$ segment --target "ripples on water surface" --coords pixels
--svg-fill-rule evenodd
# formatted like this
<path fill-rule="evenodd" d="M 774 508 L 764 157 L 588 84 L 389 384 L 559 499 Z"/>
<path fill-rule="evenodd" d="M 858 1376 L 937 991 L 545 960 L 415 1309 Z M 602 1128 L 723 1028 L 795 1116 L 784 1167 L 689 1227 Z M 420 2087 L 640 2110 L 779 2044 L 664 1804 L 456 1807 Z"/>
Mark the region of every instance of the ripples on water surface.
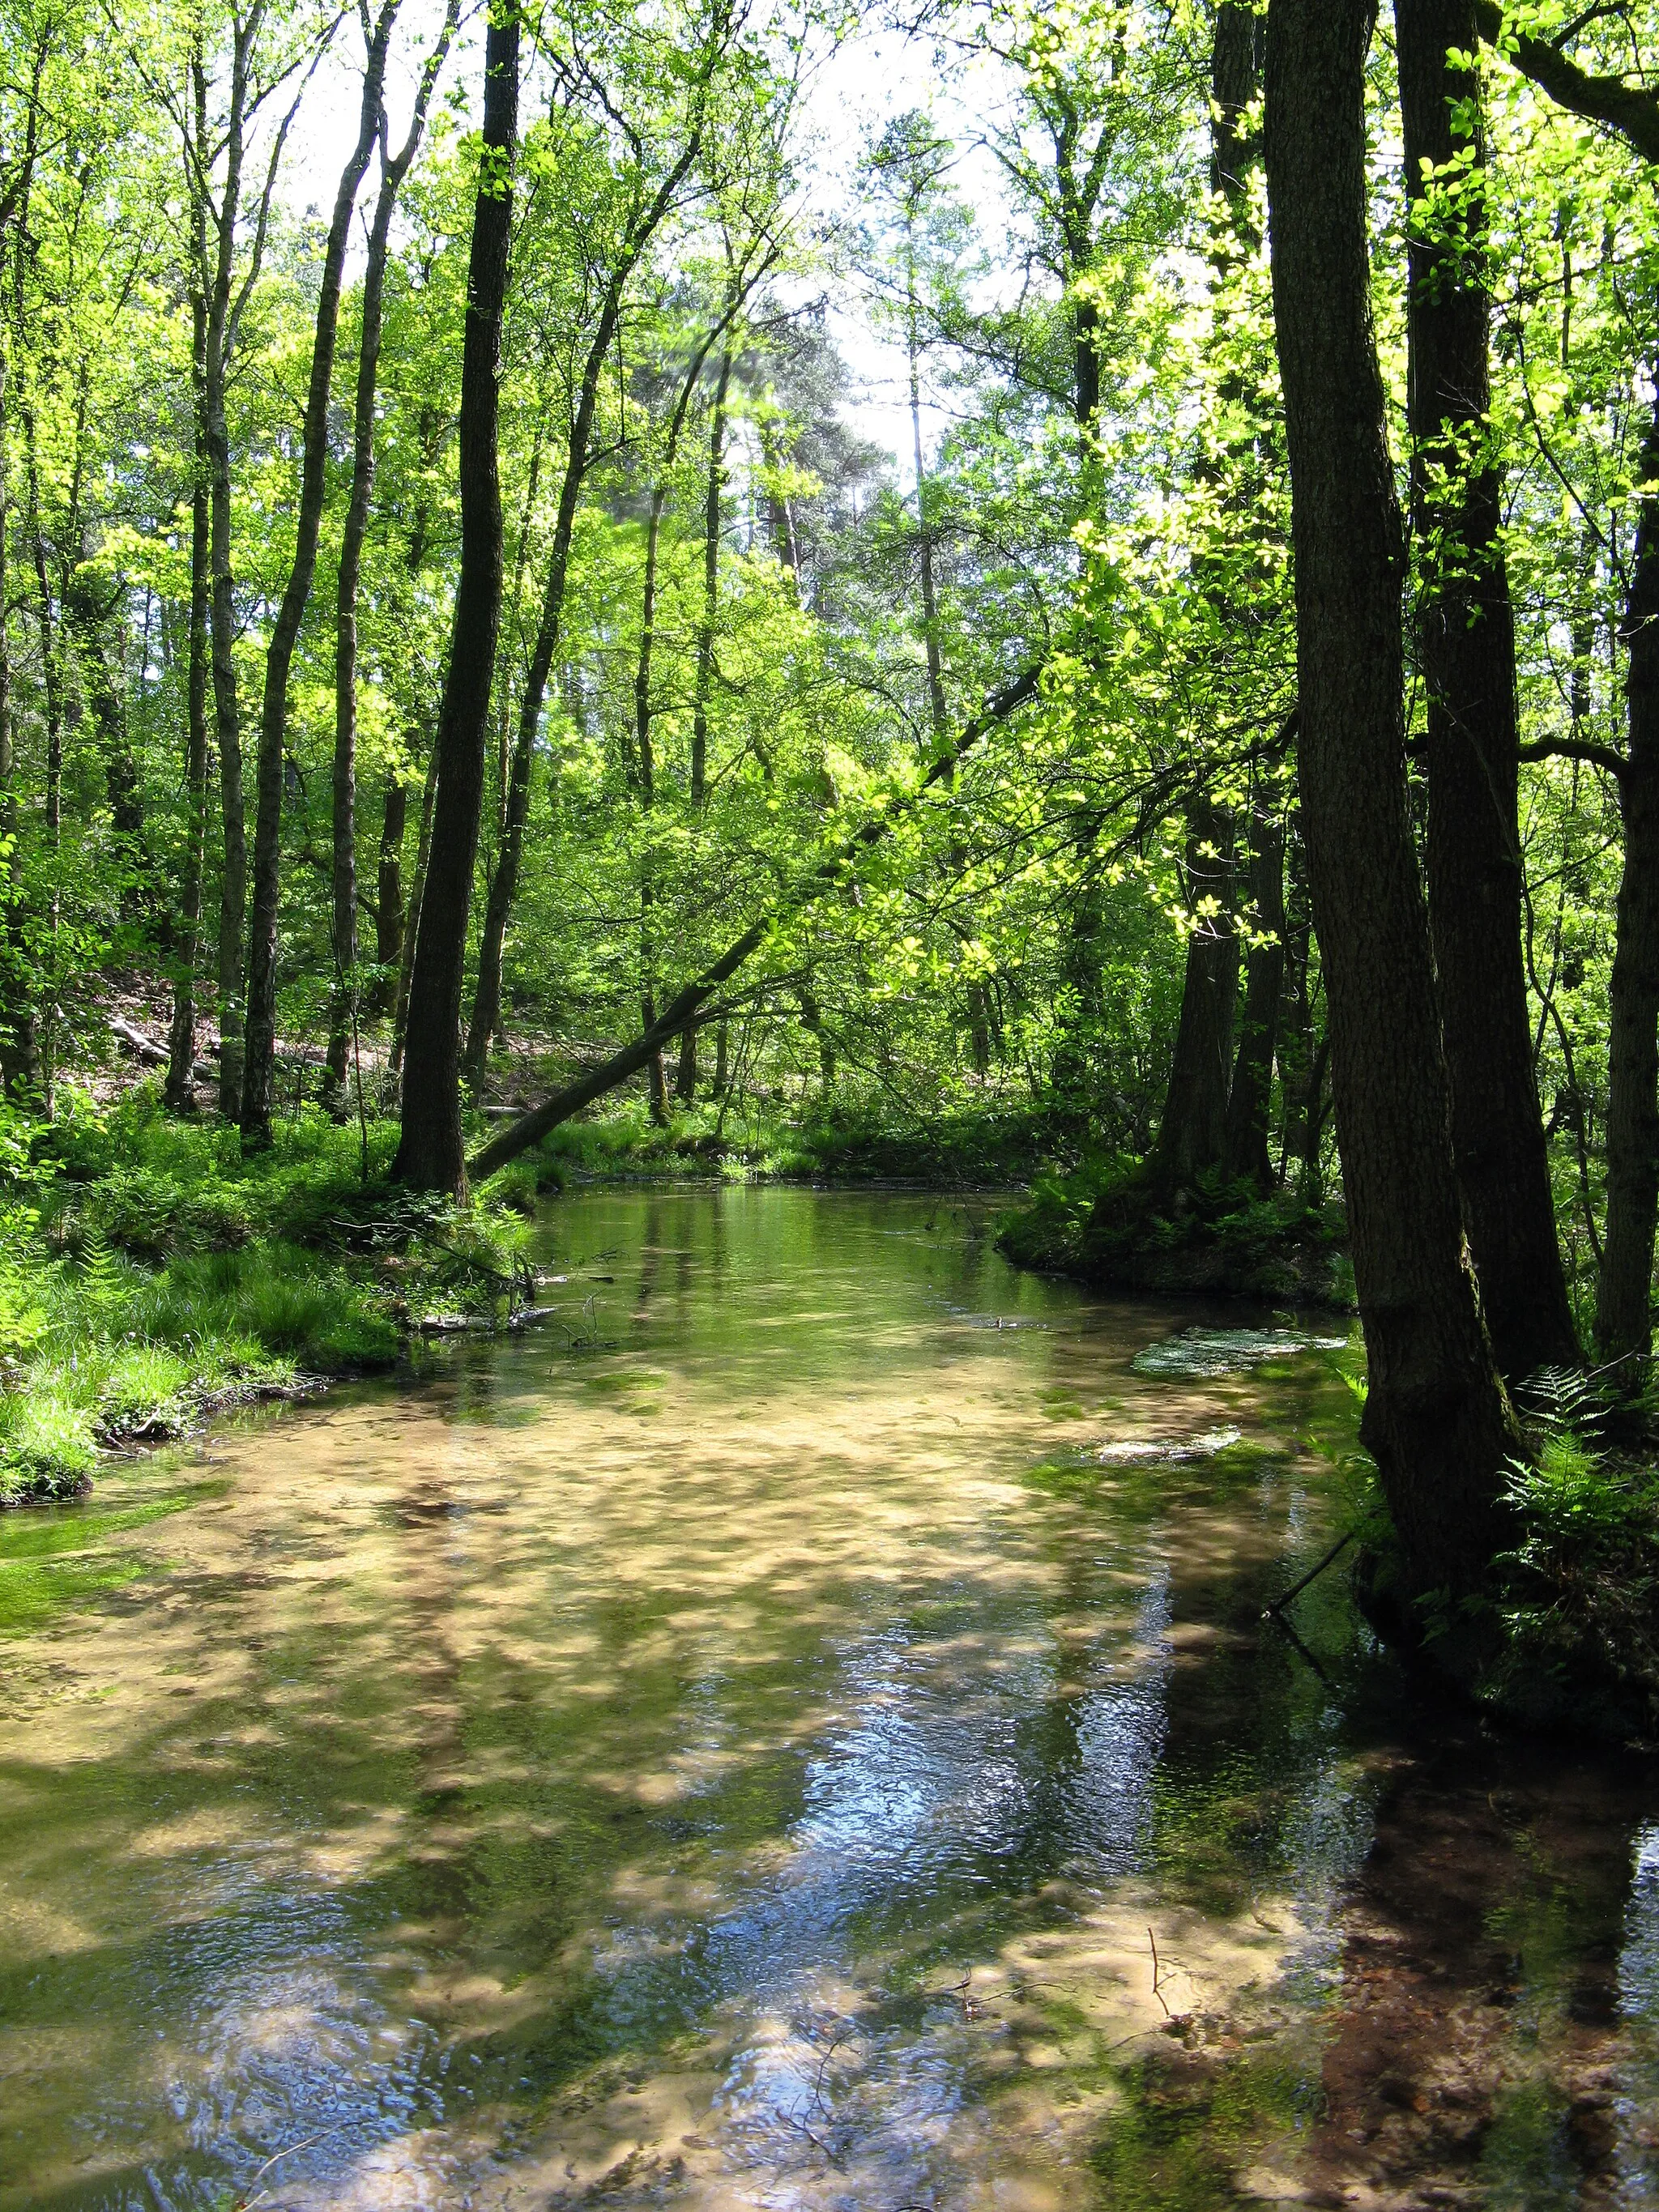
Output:
<path fill-rule="evenodd" d="M 426 1375 L 222 1429 L 204 1448 L 106 1477 L 51 1574 L 82 1598 L 0 1648 L 0 2209 L 771 2207 L 884 2212 L 1259 2204 L 1659 2206 L 1659 1798 L 1644 1768 L 1498 1745 L 1409 1711 L 1328 1573 L 1296 1606 L 1299 1644 L 1260 1620 L 1263 1603 L 1320 1556 L 1344 1510 L 1328 1457 L 1352 1421 L 1328 1351 L 1131 1364 L 1150 1345 L 1224 1314 L 1099 1302 L 1012 1272 L 988 1249 L 982 1209 L 945 1200 L 737 1189 L 592 1194 L 556 1203 L 542 1232 L 565 1316 L 506 1344 L 446 1346 Z M 3 1532 L 14 1594 L 50 1586 L 16 1521 Z"/>

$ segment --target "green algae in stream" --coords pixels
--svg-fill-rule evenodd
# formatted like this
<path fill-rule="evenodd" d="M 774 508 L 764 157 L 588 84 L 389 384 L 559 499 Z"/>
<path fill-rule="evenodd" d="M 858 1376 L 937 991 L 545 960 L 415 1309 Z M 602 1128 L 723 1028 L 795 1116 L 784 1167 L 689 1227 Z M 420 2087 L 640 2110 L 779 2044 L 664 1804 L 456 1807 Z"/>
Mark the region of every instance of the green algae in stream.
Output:
<path fill-rule="evenodd" d="M 107 1510 L 73 1506 L 0 1520 L 0 1636 L 20 1636 L 40 1628 L 59 1613 L 82 1606 L 146 1574 L 155 1563 L 149 1559 L 112 1548 L 112 1540 L 225 1492 L 228 1484 L 211 1478 L 126 1506 Z"/>
<path fill-rule="evenodd" d="M 1168 1503 L 1175 1489 L 1183 1483 L 1200 1481 L 1207 1495 L 1260 1478 L 1265 1471 L 1285 1462 L 1284 1446 L 1244 1437 L 1237 1430 L 1225 1428 L 1182 1439 L 1161 1439 L 1058 1448 L 1024 1471 L 1021 1480 L 1031 1487 L 1058 1496 L 1106 1497 L 1131 1506 L 1139 1499 L 1150 1508 Z"/>
<path fill-rule="evenodd" d="M 1221 2205 L 1273 2199 L 1279 2193 L 1267 2185 L 1251 2186 L 1254 2170 L 1291 2162 L 1314 2117 L 1320 2085 L 1316 2061 L 1302 2062 L 1274 2046 L 1228 2054 L 1218 2064 L 1191 2057 L 1173 2039 L 1168 2050 L 1149 2051 L 1116 2071 L 1121 2099 L 1091 2154 L 1090 2163 L 1103 2185 L 1106 2202 L 1146 2212 L 1214 2212 Z M 1299 2198 L 1304 2193 L 1291 2182 L 1285 2192 Z"/>

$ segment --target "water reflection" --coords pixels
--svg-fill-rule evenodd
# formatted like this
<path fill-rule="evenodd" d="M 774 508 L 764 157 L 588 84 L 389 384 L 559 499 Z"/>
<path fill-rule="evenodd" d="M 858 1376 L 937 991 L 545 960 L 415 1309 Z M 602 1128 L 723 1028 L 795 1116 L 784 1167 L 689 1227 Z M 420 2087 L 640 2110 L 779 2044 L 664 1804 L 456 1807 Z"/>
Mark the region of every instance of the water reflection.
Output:
<path fill-rule="evenodd" d="M 590 1194 L 553 1208 L 545 1229 L 557 1314 L 504 1346 L 446 1345 L 426 1376 L 247 1425 L 216 1445 L 229 1491 L 138 1533 L 145 1576 L 9 1652 L 0 1781 L 0 2208 L 627 2205 L 990 2208 L 1122 2204 L 1654 2203 L 1659 1863 L 1647 1777 L 1464 1740 L 1410 1712 L 1328 1574 L 1297 1602 L 1297 1644 L 1261 1623 L 1262 1607 L 1329 1542 L 1333 1484 L 1308 1438 L 1341 1429 L 1350 1401 L 1318 1355 L 1147 1375 L 1135 1356 L 1192 1327 L 1192 1310 L 1103 1304 L 1007 1270 L 959 1206 L 744 1189 Z M 159 1465 L 123 1479 L 136 1494 L 179 1477 Z"/>

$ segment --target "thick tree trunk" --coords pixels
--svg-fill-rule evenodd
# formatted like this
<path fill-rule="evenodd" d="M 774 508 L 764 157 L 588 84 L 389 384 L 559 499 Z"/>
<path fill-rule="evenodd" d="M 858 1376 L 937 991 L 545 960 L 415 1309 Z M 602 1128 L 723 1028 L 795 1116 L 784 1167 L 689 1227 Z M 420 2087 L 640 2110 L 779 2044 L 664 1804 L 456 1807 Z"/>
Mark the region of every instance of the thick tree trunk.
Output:
<path fill-rule="evenodd" d="M 461 558 L 449 659 L 434 743 L 439 762 L 430 847 L 421 902 L 408 1007 L 401 1138 L 393 1172 L 415 1188 L 463 1193 L 466 1186 L 459 1091 L 459 1025 L 469 912 L 480 823 L 489 702 L 501 613 L 504 562 L 497 447 L 501 339 L 507 286 L 518 99 L 520 17 L 514 9 L 489 21 L 485 52 L 482 167 L 471 243 L 460 410 Z"/>
<path fill-rule="evenodd" d="M 258 763 L 246 1037 L 241 1118 L 243 1145 L 254 1149 L 270 1144 L 274 1095 L 282 812 L 292 662 L 313 578 L 325 487 L 329 408 L 344 261 L 356 197 L 381 127 L 386 54 L 398 0 L 385 0 L 368 44 L 357 139 L 342 172 L 323 257 L 302 440 L 301 471 L 294 556 L 267 650 Z"/>
<path fill-rule="evenodd" d="M 1234 827 L 1221 809 L 1202 799 L 1188 809 L 1187 861 L 1192 901 L 1207 897 L 1218 902 L 1218 912 L 1188 936 L 1176 1049 L 1156 1146 L 1148 1166 L 1153 1190 L 1165 1201 L 1197 1176 L 1231 1165 L 1228 1122 L 1238 959 L 1230 860 Z M 1248 173 L 1257 150 L 1249 134 L 1249 113 L 1259 83 L 1261 24 L 1250 9 L 1225 0 L 1216 10 L 1212 58 L 1211 185 L 1228 211 L 1213 247 L 1217 282 L 1224 280 L 1240 256 L 1254 245 L 1249 210 Z M 1246 396 L 1239 374 L 1230 371 L 1223 380 L 1223 397 L 1241 403 Z M 1229 619 L 1224 586 L 1210 587 L 1222 623 Z M 1260 1015 L 1261 964 L 1258 961 L 1258 1019 Z"/>
<path fill-rule="evenodd" d="M 1412 1592 L 1478 1590 L 1511 1528 L 1500 1500 L 1504 1465 L 1519 1442 L 1466 1262 L 1427 926 L 1408 814 L 1403 719 L 1402 541 L 1370 317 L 1364 69 L 1375 15 L 1370 0 L 1270 0 L 1266 75 L 1266 143 L 1275 313 L 1292 490 L 1303 825 L 1328 1003 L 1335 1109 L 1370 1382 L 1361 1435 L 1378 1465 Z"/>
<path fill-rule="evenodd" d="M 1157 1141 L 1147 1165 L 1152 1188 L 1166 1199 L 1225 1163 L 1239 949 L 1232 915 L 1231 827 L 1223 810 L 1200 799 L 1189 809 L 1187 853 L 1188 891 L 1196 921 L 1188 943 L 1182 1005 L 1171 1073 Z"/>
<path fill-rule="evenodd" d="M 387 152 L 382 114 L 380 181 L 368 243 L 362 283 L 361 334 L 355 403 L 352 479 L 343 532 L 336 600 L 336 729 L 332 772 L 332 936 L 337 978 L 327 1051 L 328 1083 L 337 1106 L 344 1100 L 348 1044 L 356 961 L 356 763 L 358 598 L 375 469 L 374 428 L 390 230 L 398 192 L 421 143 L 429 104 L 456 26 L 459 0 L 451 0 L 442 28 L 423 65 L 407 137 L 395 157 Z M 388 783 L 380 853 L 376 957 L 380 967 L 396 966 L 401 951 L 401 889 L 397 872 L 404 816 L 404 789 L 395 777 Z M 374 992 L 375 1011 L 386 1012 L 391 995 L 384 981 Z M 391 866 L 391 904 L 388 909 L 387 867 Z"/>
<path fill-rule="evenodd" d="M 1264 1194 L 1274 1186 L 1268 1141 L 1272 1089 L 1285 963 L 1284 832 L 1281 793 L 1275 784 L 1258 784 L 1250 814 L 1249 884 L 1255 931 L 1260 941 L 1251 945 L 1245 957 L 1245 986 L 1237 1049 L 1227 1106 L 1225 1164 L 1230 1178 L 1251 1180 Z"/>
<path fill-rule="evenodd" d="M 1415 211 L 1409 251 L 1408 336 L 1414 520 L 1423 564 L 1418 635 L 1427 710 L 1427 896 L 1451 1099 L 1453 1146 L 1468 1237 L 1494 1352 L 1509 1380 L 1580 1357 L 1559 1253 L 1532 1051 L 1522 940 L 1523 886 L 1518 818 L 1518 732 L 1513 616 L 1501 543 L 1501 481 L 1489 453 L 1489 303 L 1485 263 L 1484 146 L 1479 117 L 1480 82 L 1474 0 L 1395 0 L 1407 185 Z"/>
<path fill-rule="evenodd" d="M 587 468 L 600 383 L 632 273 L 666 215 L 701 149 L 707 106 L 699 106 L 685 145 L 647 208 L 630 228 L 617 256 L 586 360 L 574 418 L 538 628 L 526 676 L 504 801 L 502 850 L 490 885 L 481 940 L 474 998 L 467 1033 L 465 1066 L 469 1085 L 477 1090 L 501 1018 L 502 965 L 506 933 L 516 895 L 535 746 L 548 681 L 559 641 L 574 521 Z M 713 62 L 705 53 L 702 64 L 712 71 Z"/>
<path fill-rule="evenodd" d="M 1650 490 L 1640 506 L 1621 635 L 1629 653 L 1626 684 L 1629 744 L 1621 787 L 1625 850 L 1616 911 L 1616 946 L 1610 987 L 1606 1229 L 1597 1289 L 1595 1330 L 1598 1352 L 1604 1360 L 1641 1360 L 1650 1351 L 1652 1282 L 1659 1199 L 1659 495 Z M 1650 487 L 1659 481 L 1659 404 L 1656 400 L 1643 454 L 1639 478 Z"/>
<path fill-rule="evenodd" d="M 395 1075 L 401 1068 L 414 961 L 428 860 L 439 762 L 435 742 L 431 745 L 424 782 L 415 866 L 411 879 L 394 1006 L 389 1067 Z"/>
<path fill-rule="evenodd" d="M 192 522 L 187 684 L 187 760 L 188 842 L 180 896 L 179 934 L 164 1097 L 169 1109 L 185 1112 L 194 1106 L 195 1024 L 195 977 L 204 902 L 208 768 L 209 607 L 211 576 L 210 530 L 205 439 L 202 412 L 206 350 L 206 307 L 198 288 L 193 303 L 193 376 L 197 428 L 191 508 Z"/>

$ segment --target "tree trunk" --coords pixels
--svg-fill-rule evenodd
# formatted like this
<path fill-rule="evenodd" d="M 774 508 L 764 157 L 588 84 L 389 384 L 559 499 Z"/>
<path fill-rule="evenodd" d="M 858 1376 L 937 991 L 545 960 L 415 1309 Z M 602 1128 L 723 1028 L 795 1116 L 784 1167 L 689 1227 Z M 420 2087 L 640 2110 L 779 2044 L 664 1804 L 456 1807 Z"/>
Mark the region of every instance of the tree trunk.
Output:
<path fill-rule="evenodd" d="M 1598 1352 L 1602 1360 L 1644 1360 L 1651 1345 L 1651 1292 L 1659 1199 L 1659 495 L 1651 488 L 1659 479 L 1659 401 L 1656 401 L 1638 475 L 1649 489 L 1640 503 L 1621 635 L 1629 654 L 1626 688 L 1629 743 L 1621 788 L 1625 849 L 1616 912 L 1616 945 L 1610 986 L 1606 1228 L 1598 1279 L 1595 1328 Z"/>
<path fill-rule="evenodd" d="M 1258 942 L 1250 946 L 1245 957 L 1245 985 L 1238 1045 L 1227 1106 L 1225 1164 L 1229 1178 L 1251 1180 L 1264 1195 L 1274 1187 L 1268 1139 L 1273 1078 L 1285 963 L 1284 830 L 1278 785 L 1258 781 L 1250 813 L 1249 892 Z"/>
<path fill-rule="evenodd" d="M 375 983 L 370 1003 L 371 1012 L 381 1017 L 392 1011 L 395 988 L 394 978 L 401 962 L 405 923 L 402 880 L 402 851 L 407 817 L 407 790 L 396 774 L 388 778 L 385 796 L 377 872 L 376 963 L 381 973 Z"/>
<path fill-rule="evenodd" d="M 19 811 L 16 802 L 6 593 L 0 589 L 0 901 L 3 905 L 3 940 L 0 949 L 0 1093 L 9 1097 L 15 1087 L 29 1088 L 38 1079 L 38 1053 L 21 890 L 21 855 L 18 846 Z M 8 388 L 7 349 L 0 344 L 0 577 L 4 577 L 8 513 L 6 422 Z"/>
<path fill-rule="evenodd" d="M 1580 1353 L 1560 1261 L 1532 1050 L 1522 939 L 1524 881 L 1518 824 L 1518 732 L 1513 615 L 1501 542 L 1501 478 L 1490 457 L 1489 303 L 1485 264 L 1484 153 L 1474 0 L 1395 0 L 1407 186 L 1413 205 L 1407 308 L 1414 521 L 1422 566 L 1418 637 L 1427 708 L 1427 896 L 1451 1100 L 1453 1146 L 1467 1234 L 1498 1367 L 1514 1382 L 1541 1365 L 1574 1363 Z"/>
<path fill-rule="evenodd" d="M 394 1075 L 401 1069 L 410 986 L 428 860 L 439 762 L 435 741 L 431 744 L 424 783 L 416 859 L 404 927 L 394 1009 L 389 1066 Z"/>
<path fill-rule="evenodd" d="M 255 1149 L 270 1143 L 274 1091 L 282 812 L 291 667 L 314 573 L 325 486 L 329 408 L 343 268 L 356 197 L 382 125 L 386 54 L 398 0 L 385 0 L 368 43 L 357 140 L 342 172 L 323 258 L 302 440 L 301 472 L 294 556 L 267 650 L 258 763 L 246 1039 L 241 1117 L 243 1146 Z"/>
<path fill-rule="evenodd" d="M 65 626 L 74 641 L 83 697 L 89 710 L 104 769 L 106 793 L 116 842 L 129 878 L 123 902 L 129 905 L 141 872 L 144 872 L 144 813 L 138 773 L 128 726 L 124 682 L 111 672 L 101 633 L 105 615 L 89 579 L 78 567 L 65 578 L 63 597 Z"/>
<path fill-rule="evenodd" d="M 408 1007 L 401 1138 L 393 1173 L 413 1187 L 464 1194 L 466 1185 L 459 1094 L 459 1022 L 470 905 L 480 823 L 489 702 L 500 621 L 503 574 L 502 530 L 497 448 L 501 340 L 507 285 L 517 116 L 520 19 L 514 9 L 489 20 L 486 40 L 482 165 L 470 252 L 459 430 L 461 557 L 449 659 L 435 738 L 437 784 L 426 877 L 422 894 Z"/>
<path fill-rule="evenodd" d="M 481 1178 L 496 1171 L 583 1108 L 624 1084 L 690 1021 L 705 1016 L 708 1001 L 741 968 L 770 934 L 774 917 L 764 914 L 677 996 L 646 1030 L 599 1067 L 543 1102 L 495 1133 L 476 1156 L 472 1169 Z M 988 702 L 981 714 L 964 729 L 953 748 L 929 769 L 912 795 L 910 804 L 932 790 L 987 732 L 1039 694 L 1042 671 L 1040 667 L 1030 669 Z M 830 884 L 843 887 L 860 853 L 886 836 L 895 817 L 890 810 L 867 821 L 844 845 L 836 859 L 821 866 L 796 890 L 794 903 Z"/>
<path fill-rule="evenodd" d="M 193 295 L 192 380 L 196 427 L 191 507 L 192 526 L 187 684 L 187 846 L 180 900 L 180 927 L 164 1097 L 167 1106 L 177 1113 L 194 1106 L 195 1024 L 195 975 L 204 903 L 208 765 L 209 608 L 211 563 L 206 444 L 202 408 L 206 351 L 206 304 L 198 286 Z M 202 221 L 200 195 L 197 195 L 198 221 Z"/>
<path fill-rule="evenodd" d="M 684 149 L 651 202 L 628 232 L 612 270 L 585 363 L 575 410 L 536 641 L 527 671 L 504 801 L 502 850 L 490 885 L 481 940 L 473 1004 L 468 1026 L 465 1065 L 469 1085 L 477 1090 L 501 1018 L 502 962 L 507 929 L 517 888 L 535 746 L 549 677 L 558 646 L 574 515 L 587 470 L 599 385 L 619 319 L 628 283 L 701 149 L 703 108 Z"/>
<path fill-rule="evenodd" d="M 1219 1169 L 1249 1173 L 1233 1164 L 1228 1121 L 1238 959 L 1231 859 L 1207 859 L 1203 848 L 1230 856 L 1234 828 L 1223 810 L 1202 798 L 1188 811 L 1188 870 L 1194 907 L 1206 896 L 1218 902 L 1218 913 L 1188 936 L 1176 1050 L 1157 1143 L 1149 1165 L 1153 1190 L 1165 1201 L 1196 1176 Z M 1218 286 L 1254 243 L 1249 211 L 1248 172 L 1256 153 L 1248 120 L 1260 77 L 1260 24 L 1250 9 L 1225 0 L 1216 10 L 1211 68 L 1211 186 L 1227 208 L 1227 223 L 1218 226 L 1213 256 Z M 1250 398 L 1239 371 L 1223 374 L 1222 399 L 1243 405 Z M 1224 586 L 1216 580 L 1209 589 L 1224 627 L 1230 617 Z M 1257 960 L 1257 1014 L 1259 1042 L 1264 963 Z M 1240 1110 L 1253 1115 L 1258 1105 L 1253 1091 Z M 1219 476 L 1219 464 L 1205 464 L 1207 475 Z M 1245 1059 L 1247 1076 L 1255 1070 L 1255 1058 Z"/>
<path fill-rule="evenodd" d="M 1152 1188 L 1167 1200 L 1199 1177 L 1224 1165 L 1227 1150 L 1228 1109 L 1238 966 L 1238 945 L 1233 919 L 1230 820 L 1223 810 L 1202 799 L 1194 801 L 1188 814 L 1187 874 L 1194 926 L 1188 941 L 1182 1005 L 1171 1072 L 1158 1139 L 1147 1166 Z"/>
<path fill-rule="evenodd" d="M 456 27 L 459 0 L 452 0 L 441 32 L 424 63 L 406 141 L 394 157 L 386 149 L 384 113 L 380 119 L 381 173 L 363 271 L 361 335 L 355 404 L 352 479 L 343 532 L 337 592 L 335 744 L 332 767 L 332 939 L 337 978 L 327 1051 L 329 1085 L 337 1110 L 343 1101 L 356 961 L 356 764 L 358 597 L 375 469 L 374 425 L 391 224 L 399 190 L 419 147 L 431 98 Z M 398 867 L 404 810 L 404 788 L 394 776 L 388 783 L 380 851 L 376 959 L 382 969 L 397 964 L 401 949 L 401 891 Z M 374 1010 L 386 1012 L 390 996 L 384 981 L 374 987 Z"/>
<path fill-rule="evenodd" d="M 1375 15 L 1370 0 L 1270 0 L 1266 71 L 1266 145 L 1276 328 L 1292 489 L 1303 826 L 1329 1011 L 1334 1102 L 1370 1382 L 1361 1437 L 1376 1461 L 1401 1546 L 1408 1593 L 1475 1591 L 1511 1530 L 1500 1498 L 1505 1462 L 1519 1442 L 1466 1262 L 1427 926 L 1408 814 L 1403 719 L 1402 540 L 1370 316 L 1364 70 Z"/>
<path fill-rule="evenodd" d="M 703 602 L 697 637 L 690 764 L 690 808 L 694 826 L 702 814 L 706 801 L 709 702 L 712 697 L 718 612 L 719 564 L 722 532 L 722 508 L 726 479 L 725 447 L 727 400 L 734 356 L 729 341 L 722 354 L 710 416 L 708 466 L 705 488 Z M 689 1106 L 695 1098 L 697 1068 L 696 1030 L 689 1027 L 681 1039 L 675 1091 L 681 1103 Z"/>

